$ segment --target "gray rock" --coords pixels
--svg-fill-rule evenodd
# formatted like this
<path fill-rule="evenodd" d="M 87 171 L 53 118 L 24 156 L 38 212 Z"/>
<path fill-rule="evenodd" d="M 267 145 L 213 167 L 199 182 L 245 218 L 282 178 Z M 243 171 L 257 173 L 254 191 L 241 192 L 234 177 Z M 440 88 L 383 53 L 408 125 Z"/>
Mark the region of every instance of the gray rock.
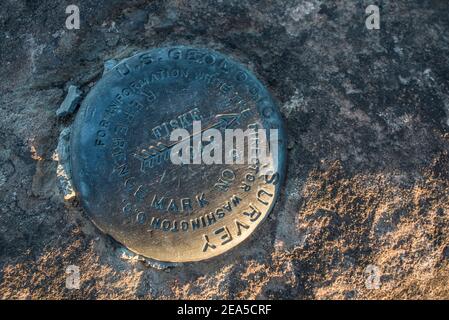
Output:
<path fill-rule="evenodd" d="M 74 113 L 76 109 L 76 108 L 81 100 L 82 91 L 77 88 L 76 86 L 72 85 L 69 86 L 68 92 L 64 100 L 56 112 L 57 117 L 65 117 Z"/>
<path fill-rule="evenodd" d="M 67 127 L 62 130 L 58 140 L 57 148 L 53 157 L 58 163 L 56 172 L 57 178 L 59 184 L 59 188 L 63 196 L 66 201 L 74 199 L 75 195 L 73 185 L 71 180 L 71 176 L 70 155 L 69 156 L 70 148 L 70 138 L 71 128 Z"/>

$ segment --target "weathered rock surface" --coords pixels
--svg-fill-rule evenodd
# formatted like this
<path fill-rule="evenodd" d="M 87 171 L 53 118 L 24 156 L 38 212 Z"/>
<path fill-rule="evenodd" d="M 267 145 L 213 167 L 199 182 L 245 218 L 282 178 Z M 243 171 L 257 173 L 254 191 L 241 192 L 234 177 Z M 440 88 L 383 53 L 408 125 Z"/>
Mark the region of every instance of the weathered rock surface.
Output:
<path fill-rule="evenodd" d="M 263 1 L 241 0 L 219 1 L 124 1 L 80 1 L 81 30 L 65 30 L 65 1 L 33 1 L 2 1 L 0 8 L 0 274 L 0 298 L 217 298 L 351 299 L 382 298 L 449 298 L 449 27 L 449 3 L 442 1 L 381 1 L 381 30 L 366 30 L 364 9 L 371 1 Z M 232 56 L 253 70 L 278 100 L 287 125 L 289 138 L 288 175 L 281 198 L 270 217 L 250 240 L 219 258 L 165 269 L 152 267 L 137 259 L 123 258 L 123 249 L 95 228 L 80 208 L 65 203 L 58 187 L 57 164 L 53 157 L 60 132 L 71 118 L 57 119 L 56 112 L 70 84 L 76 84 L 85 92 L 101 77 L 104 62 L 111 59 L 119 60 L 135 51 L 170 44 L 184 44 L 208 47 Z M 68 265 L 80 266 L 81 289 L 66 289 L 66 270 Z"/>

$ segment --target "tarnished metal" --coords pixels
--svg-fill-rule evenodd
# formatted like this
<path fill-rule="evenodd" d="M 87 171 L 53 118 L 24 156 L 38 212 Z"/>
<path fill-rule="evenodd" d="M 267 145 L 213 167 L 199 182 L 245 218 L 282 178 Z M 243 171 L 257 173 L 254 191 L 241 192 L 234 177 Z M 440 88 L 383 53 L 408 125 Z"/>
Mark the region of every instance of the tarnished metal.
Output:
<path fill-rule="evenodd" d="M 76 192 L 89 216 L 98 227 L 134 252 L 160 261 L 175 262 L 196 261 L 213 257 L 234 247 L 248 237 L 265 218 L 274 205 L 284 173 L 286 143 L 280 114 L 268 92 L 252 73 L 228 57 L 211 50 L 180 46 L 156 49 L 136 55 L 121 62 L 106 73 L 85 98 L 76 117 L 71 138 L 71 154 L 72 176 Z M 176 165 L 170 162 L 169 152 L 174 143 L 169 140 L 171 131 L 177 128 L 191 129 L 192 122 L 200 119 L 204 128 L 230 129 L 254 127 L 279 130 L 279 159 L 269 173 L 264 173 L 261 167 L 273 166 L 273 163 L 204 165 L 200 164 Z"/>

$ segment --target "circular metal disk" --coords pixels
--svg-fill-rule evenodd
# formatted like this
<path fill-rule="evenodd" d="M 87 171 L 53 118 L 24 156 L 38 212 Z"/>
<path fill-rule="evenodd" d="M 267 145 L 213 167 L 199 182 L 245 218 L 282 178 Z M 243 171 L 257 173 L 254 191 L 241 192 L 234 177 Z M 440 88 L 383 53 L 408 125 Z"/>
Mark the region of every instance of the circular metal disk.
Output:
<path fill-rule="evenodd" d="M 72 176 L 75 188 L 83 206 L 95 225 L 131 250 L 146 257 L 167 262 L 197 261 L 216 256 L 234 247 L 248 237 L 264 219 L 274 205 L 285 170 L 285 136 L 279 111 L 266 89 L 248 70 L 228 57 L 211 50 L 179 46 L 151 50 L 124 60 L 104 75 L 85 98 L 75 120 L 71 138 L 71 154 Z M 279 130 L 278 162 L 270 160 L 266 163 L 244 164 L 192 164 L 176 165 L 171 162 L 168 151 L 173 144 L 169 134 L 179 127 L 192 132 L 193 121 L 201 120 L 202 128 L 233 129 L 263 128 Z M 271 167 L 268 173 L 261 169 Z"/>

